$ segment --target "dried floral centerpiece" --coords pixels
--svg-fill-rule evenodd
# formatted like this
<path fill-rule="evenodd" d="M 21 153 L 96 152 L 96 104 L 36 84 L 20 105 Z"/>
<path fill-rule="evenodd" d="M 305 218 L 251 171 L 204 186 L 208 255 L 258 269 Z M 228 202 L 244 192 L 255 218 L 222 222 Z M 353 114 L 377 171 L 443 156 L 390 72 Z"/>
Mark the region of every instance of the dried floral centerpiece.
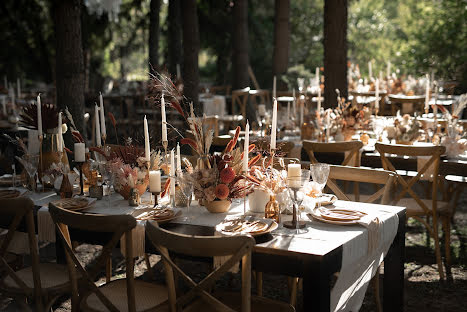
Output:
<path fill-rule="evenodd" d="M 106 167 L 114 177 L 114 189 L 118 192 L 127 200 L 129 199 L 131 189 L 136 189 L 141 196 L 146 191 L 149 181 L 148 170 L 147 166 L 148 162 L 145 158 L 144 150 L 131 144 L 123 146 L 115 146 L 106 153 L 102 148 L 91 147 L 90 150 L 99 153 L 107 160 Z M 160 168 L 162 161 L 162 157 L 160 151 L 152 151 L 149 163 L 149 170 L 156 170 Z"/>

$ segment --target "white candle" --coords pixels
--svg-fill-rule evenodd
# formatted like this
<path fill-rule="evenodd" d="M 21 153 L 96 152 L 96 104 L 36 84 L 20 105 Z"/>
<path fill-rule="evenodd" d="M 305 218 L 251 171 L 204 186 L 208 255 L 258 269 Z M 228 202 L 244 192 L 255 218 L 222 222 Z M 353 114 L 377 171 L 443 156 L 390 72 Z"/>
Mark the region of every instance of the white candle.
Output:
<path fill-rule="evenodd" d="M 434 82 L 435 91 L 433 111 L 435 119 L 436 118 L 438 110 L 437 104 L 438 96 L 438 86 L 437 82 Z"/>
<path fill-rule="evenodd" d="M 377 78 L 375 84 L 375 109 L 378 110 L 379 110 L 379 78 Z"/>
<path fill-rule="evenodd" d="M 290 121 L 290 102 L 287 102 L 287 120 Z"/>
<path fill-rule="evenodd" d="M 303 125 L 304 119 L 304 101 L 302 101 L 302 97 L 300 97 L 300 104 L 299 102 L 300 108 L 300 126 Z"/>
<path fill-rule="evenodd" d="M 41 107 L 41 103 L 40 92 L 39 95 L 37 97 L 37 120 L 38 132 L 38 136 L 42 136 L 42 122 Z"/>
<path fill-rule="evenodd" d="M 166 118 L 165 105 L 165 101 L 164 96 L 162 93 L 161 103 L 161 107 L 162 125 L 162 141 L 165 142 L 167 141 L 167 131 Z"/>
<path fill-rule="evenodd" d="M 243 165 L 243 171 L 246 172 L 248 171 L 248 161 L 249 143 L 249 125 L 248 120 L 245 127 L 245 139 L 244 146 Z"/>
<path fill-rule="evenodd" d="M 387 63 L 387 79 L 389 79 L 391 75 L 391 61 L 388 60 Z"/>
<path fill-rule="evenodd" d="M 171 177 L 170 188 L 170 195 L 173 196 L 175 195 L 175 161 L 174 159 L 175 157 L 173 148 L 171 151 L 170 158 L 170 165 L 171 163 L 170 172 Z"/>
<path fill-rule="evenodd" d="M 317 107 L 318 112 L 322 111 L 321 110 L 321 89 L 319 86 L 318 90 L 318 94 Z"/>
<path fill-rule="evenodd" d="M 21 96 L 21 83 L 20 78 L 17 78 L 17 88 L 18 98 L 22 97 Z"/>
<path fill-rule="evenodd" d="M 149 184 L 150 192 L 154 193 L 161 192 L 161 174 L 160 170 L 153 170 L 149 172 Z"/>
<path fill-rule="evenodd" d="M 74 143 L 74 161 L 77 162 L 85 162 L 85 143 Z"/>
<path fill-rule="evenodd" d="M 276 98 L 276 77 L 274 74 L 273 83 L 273 99 Z"/>
<path fill-rule="evenodd" d="M 429 96 L 430 88 L 430 83 L 429 76 L 430 75 L 426 74 L 426 86 L 425 103 L 425 111 L 428 111 L 429 107 L 429 103 L 430 95 Z"/>
<path fill-rule="evenodd" d="M 95 122 L 96 140 L 96 146 L 98 147 L 102 146 L 101 141 L 101 135 L 99 117 L 99 110 L 97 104 L 95 106 Z"/>
<path fill-rule="evenodd" d="M 270 148 L 272 149 L 276 149 L 276 140 L 277 122 L 277 99 L 274 99 L 273 110 L 272 120 L 271 139 Z"/>
<path fill-rule="evenodd" d="M 101 93 L 100 94 L 99 98 L 100 100 L 100 119 L 101 133 L 102 137 L 106 137 L 106 126 L 105 119 L 104 106 L 103 97 Z"/>
<path fill-rule="evenodd" d="M 326 119 L 326 141 L 329 141 L 330 133 L 330 126 L 331 122 L 330 115 L 330 108 L 327 112 Z"/>
<path fill-rule="evenodd" d="M 176 64 L 177 79 L 180 79 L 181 77 L 181 75 L 180 64 Z"/>
<path fill-rule="evenodd" d="M 2 101 L 3 115 L 5 116 L 7 115 L 6 104 L 6 97 L 4 97 L 3 96 Z"/>
<path fill-rule="evenodd" d="M 63 144 L 62 127 L 62 112 L 59 112 L 58 119 L 58 152 L 63 152 Z"/>
<path fill-rule="evenodd" d="M 148 125 L 146 115 L 144 117 L 144 129 L 145 147 L 145 157 L 146 161 L 150 161 L 150 146 L 148 129 Z"/>
<path fill-rule="evenodd" d="M 295 89 L 293 89 L 293 113 L 294 119 L 296 116 L 296 100 L 295 93 Z"/>
<path fill-rule="evenodd" d="M 301 165 L 299 164 L 289 164 L 288 166 L 287 175 L 290 188 L 291 187 L 300 187 L 301 185 L 300 181 L 301 177 Z"/>
<path fill-rule="evenodd" d="M 319 87 L 320 83 L 319 71 L 319 67 L 316 67 L 315 72 L 315 77 L 317 86 Z"/>
<path fill-rule="evenodd" d="M 372 74 L 372 65 L 371 61 L 368 62 L 369 75 L 369 79 L 371 82 Z"/>
<path fill-rule="evenodd" d="M 177 151 L 176 149 L 177 155 L 177 170 L 180 170 L 180 172 L 182 168 L 181 167 L 181 162 L 182 158 L 181 160 L 180 150 L 180 146 L 178 142 L 177 143 Z"/>

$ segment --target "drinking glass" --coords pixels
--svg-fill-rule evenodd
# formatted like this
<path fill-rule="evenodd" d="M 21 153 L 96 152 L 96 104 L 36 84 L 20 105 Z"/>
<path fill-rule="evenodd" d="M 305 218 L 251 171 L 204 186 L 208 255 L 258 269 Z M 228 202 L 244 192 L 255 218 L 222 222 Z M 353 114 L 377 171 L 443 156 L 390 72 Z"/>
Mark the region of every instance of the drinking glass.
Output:
<path fill-rule="evenodd" d="M 28 175 L 28 185 L 31 190 L 35 191 L 36 189 L 36 183 L 35 176 L 37 172 L 38 168 L 39 160 L 39 155 L 32 155 L 26 154 L 21 157 L 21 158 L 16 156 L 16 157 L 21 164 L 22 164 Z"/>
<path fill-rule="evenodd" d="M 306 192 L 304 188 L 305 184 L 309 181 L 310 177 L 310 170 L 302 169 L 300 177 L 288 177 L 286 181 L 287 181 L 287 189 L 290 197 L 293 203 L 293 207 L 294 207 L 293 211 L 295 215 L 292 217 L 296 220 L 295 227 L 297 233 L 301 233 L 300 226 L 300 217 L 301 211 L 299 208 L 306 194 Z"/>
<path fill-rule="evenodd" d="M 193 191 L 193 184 L 190 178 L 189 173 L 178 170 L 176 179 L 180 188 L 180 189 L 183 194 L 187 199 L 186 216 L 181 220 L 185 221 L 190 221 L 193 217 L 190 213 L 190 209 L 191 199 Z"/>
<path fill-rule="evenodd" d="M 329 174 L 330 168 L 328 164 L 322 163 L 318 163 L 316 164 L 311 164 L 310 167 L 311 174 L 312 178 L 312 180 L 318 184 L 320 194 L 322 194 L 322 191 L 326 185 Z M 319 198 L 318 201 L 318 207 L 319 209 L 321 204 Z"/>
<path fill-rule="evenodd" d="M 113 184 L 113 175 L 111 171 L 110 172 L 109 163 L 108 165 L 106 161 L 99 161 L 98 165 L 99 171 L 101 174 L 103 182 L 102 184 L 103 188 L 103 192 L 104 190 L 104 185 L 107 190 L 106 195 L 107 193 L 106 198 L 108 205 L 109 209 L 111 205 L 110 194 L 111 196 L 111 188 Z"/>

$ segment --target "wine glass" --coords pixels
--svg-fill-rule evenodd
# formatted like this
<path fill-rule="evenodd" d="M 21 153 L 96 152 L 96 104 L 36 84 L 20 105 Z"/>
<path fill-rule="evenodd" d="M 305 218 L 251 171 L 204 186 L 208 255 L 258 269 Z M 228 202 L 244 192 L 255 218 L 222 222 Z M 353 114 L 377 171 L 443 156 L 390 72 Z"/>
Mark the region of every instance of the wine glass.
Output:
<path fill-rule="evenodd" d="M 107 190 L 106 193 L 106 199 L 108 203 L 108 205 L 109 209 L 111 205 L 110 201 L 111 189 L 113 182 L 113 175 L 109 167 L 109 164 L 105 161 L 99 161 L 98 166 L 100 172 L 102 177 L 103 183 L 102 182 L 103 191 L 104 193 L 104 185 Z"/>
<path fill-rule="evenodd" d="M 39 155 L 34 155 L 24 154 L 21 158 L 16 156 L 18 160 L 23 166 L 27 173 L 29 178 L 28 181 L 29 181 L 28 186 L 29 186 L 31 190 L 35 191 L 36 189 L 36 185 L 35 176 L 37 172 L 38 168 L 39 160 Z"/>
<path fill-rule="evenodd" d="M 309 181 L 310 177 L 310 170 L 302 169 L 300 176 L 296 176 L 288 177 L 286 181 L 288 193 L 293 203 L 293 220 L 290 222 L 284 222 L 284 226 L 290 228 L 295 228 L 298 234 L 300 233 L 300 229 L 306 225 L 302 222 L 300 222 L 300 211 L 299 206 L 301 205 L 306 193 L 304 188 L 305 184 Z"/>
<path fill-rule="evenodd" d="M 302 92 L 304 89 L 305 78 L 297 78 L 298 88 L 300 93 L 302 93 Z"/>
<path fill-rule="evenodd" d="M 376 139 L 381 142 L 382 140 L 382 135 L 384 131 L 385 126 L 385 122 L 384 119 L 376 117 L 372 120 L 372 124 L 373 130 L 376 136 Z"/>
<path fill-rule="evenodd" d="M 193 184 L 190 178 L 190 174 L 189 173 L 178 170 L 176 179 L 180 188 L 180 189 L 183 194 L 187 199 L 186 202 L 187 203 L 186 216 L 181 220 L 186 221 L 190 221 L 193 217 L 190 213 L 190 209 L 191 199 L 193 191 Z"/>
<path fill-rule="evenodd" d="M 326 185 L 329 174 L 330 168 L 328 164 L 322 163 L 318 163 L 316 164 L 311 164 L 310 167 L 311 174 L 313 181 L 317 183 L 319 188 L 319 193 L 322 194 L 322 191 Z M 321 203 L 319 199 L 318 200 L 318 208 L 320 208 Z"/>

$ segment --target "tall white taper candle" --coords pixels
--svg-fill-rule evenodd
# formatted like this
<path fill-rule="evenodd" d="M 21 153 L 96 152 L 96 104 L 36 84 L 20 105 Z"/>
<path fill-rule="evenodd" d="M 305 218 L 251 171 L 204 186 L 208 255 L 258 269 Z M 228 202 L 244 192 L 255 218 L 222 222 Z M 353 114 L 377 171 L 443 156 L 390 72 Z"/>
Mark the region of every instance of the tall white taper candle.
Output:
<path fill-rule="evenodd" d="M 102 146 L 101 141 L 101 135 L 99 117 L 99 110 L 97 104 L 95 106 L 95 122 L 96 140 L 96 145 L 97 147 L 101 147 Z"/>
<path fill-rule="evenodd" d="M 38 136 L 42 136 L 42 122 L 41 105 L 41 101 L 40 92 L 37 97 L 37 114 L 38 132 Z"/>
<path fill-rule="evenodd" d="M 101 133 L 102 137 L 106 137 L 106 125 L 105 118 L 104 105 L 102 93 L 101 92 L 99 97 L 100 101 L 100 119 Z"/>
<path fill-rule="evenodd" d="M 58 141 L 57 148 L 58 152 L 63 152 L 63 144 L 62 127 L 62 112 L 59 112 L 58 117 Z"/>
<path fill-rule="evenodd" d="M 161 107 L 162 125 L 162 142 L 167 141 L 167 129 L 166 118 L 165 105 L 165 101 L 164 96 L 162 93 L 161 103 Z"/>
<path fill-rule="evenodd" d="M 270 148 L 272 149 L 276 149 L 276 141 L 277 123 L 277 100 L 278 99 L 274 98 L 273 109 L 272 121 L 271 138 Z"/>
<path fill-rule="evenodd" d="M 245 140 L 244 145 L 243 164 L 243 171 L 246 172 L 248 171 L 248 161 L 249 143 L 249 125 L 248 120 L 245 127 Z"/>
<path fill-rule="evenodd" d="M 145 147 L 145 157 L 146 161 L 150 161 L 150 144 L 149 139 L 148 124 L 147 119 L 145 114 L 144 119 L 144 129 Z"/>

